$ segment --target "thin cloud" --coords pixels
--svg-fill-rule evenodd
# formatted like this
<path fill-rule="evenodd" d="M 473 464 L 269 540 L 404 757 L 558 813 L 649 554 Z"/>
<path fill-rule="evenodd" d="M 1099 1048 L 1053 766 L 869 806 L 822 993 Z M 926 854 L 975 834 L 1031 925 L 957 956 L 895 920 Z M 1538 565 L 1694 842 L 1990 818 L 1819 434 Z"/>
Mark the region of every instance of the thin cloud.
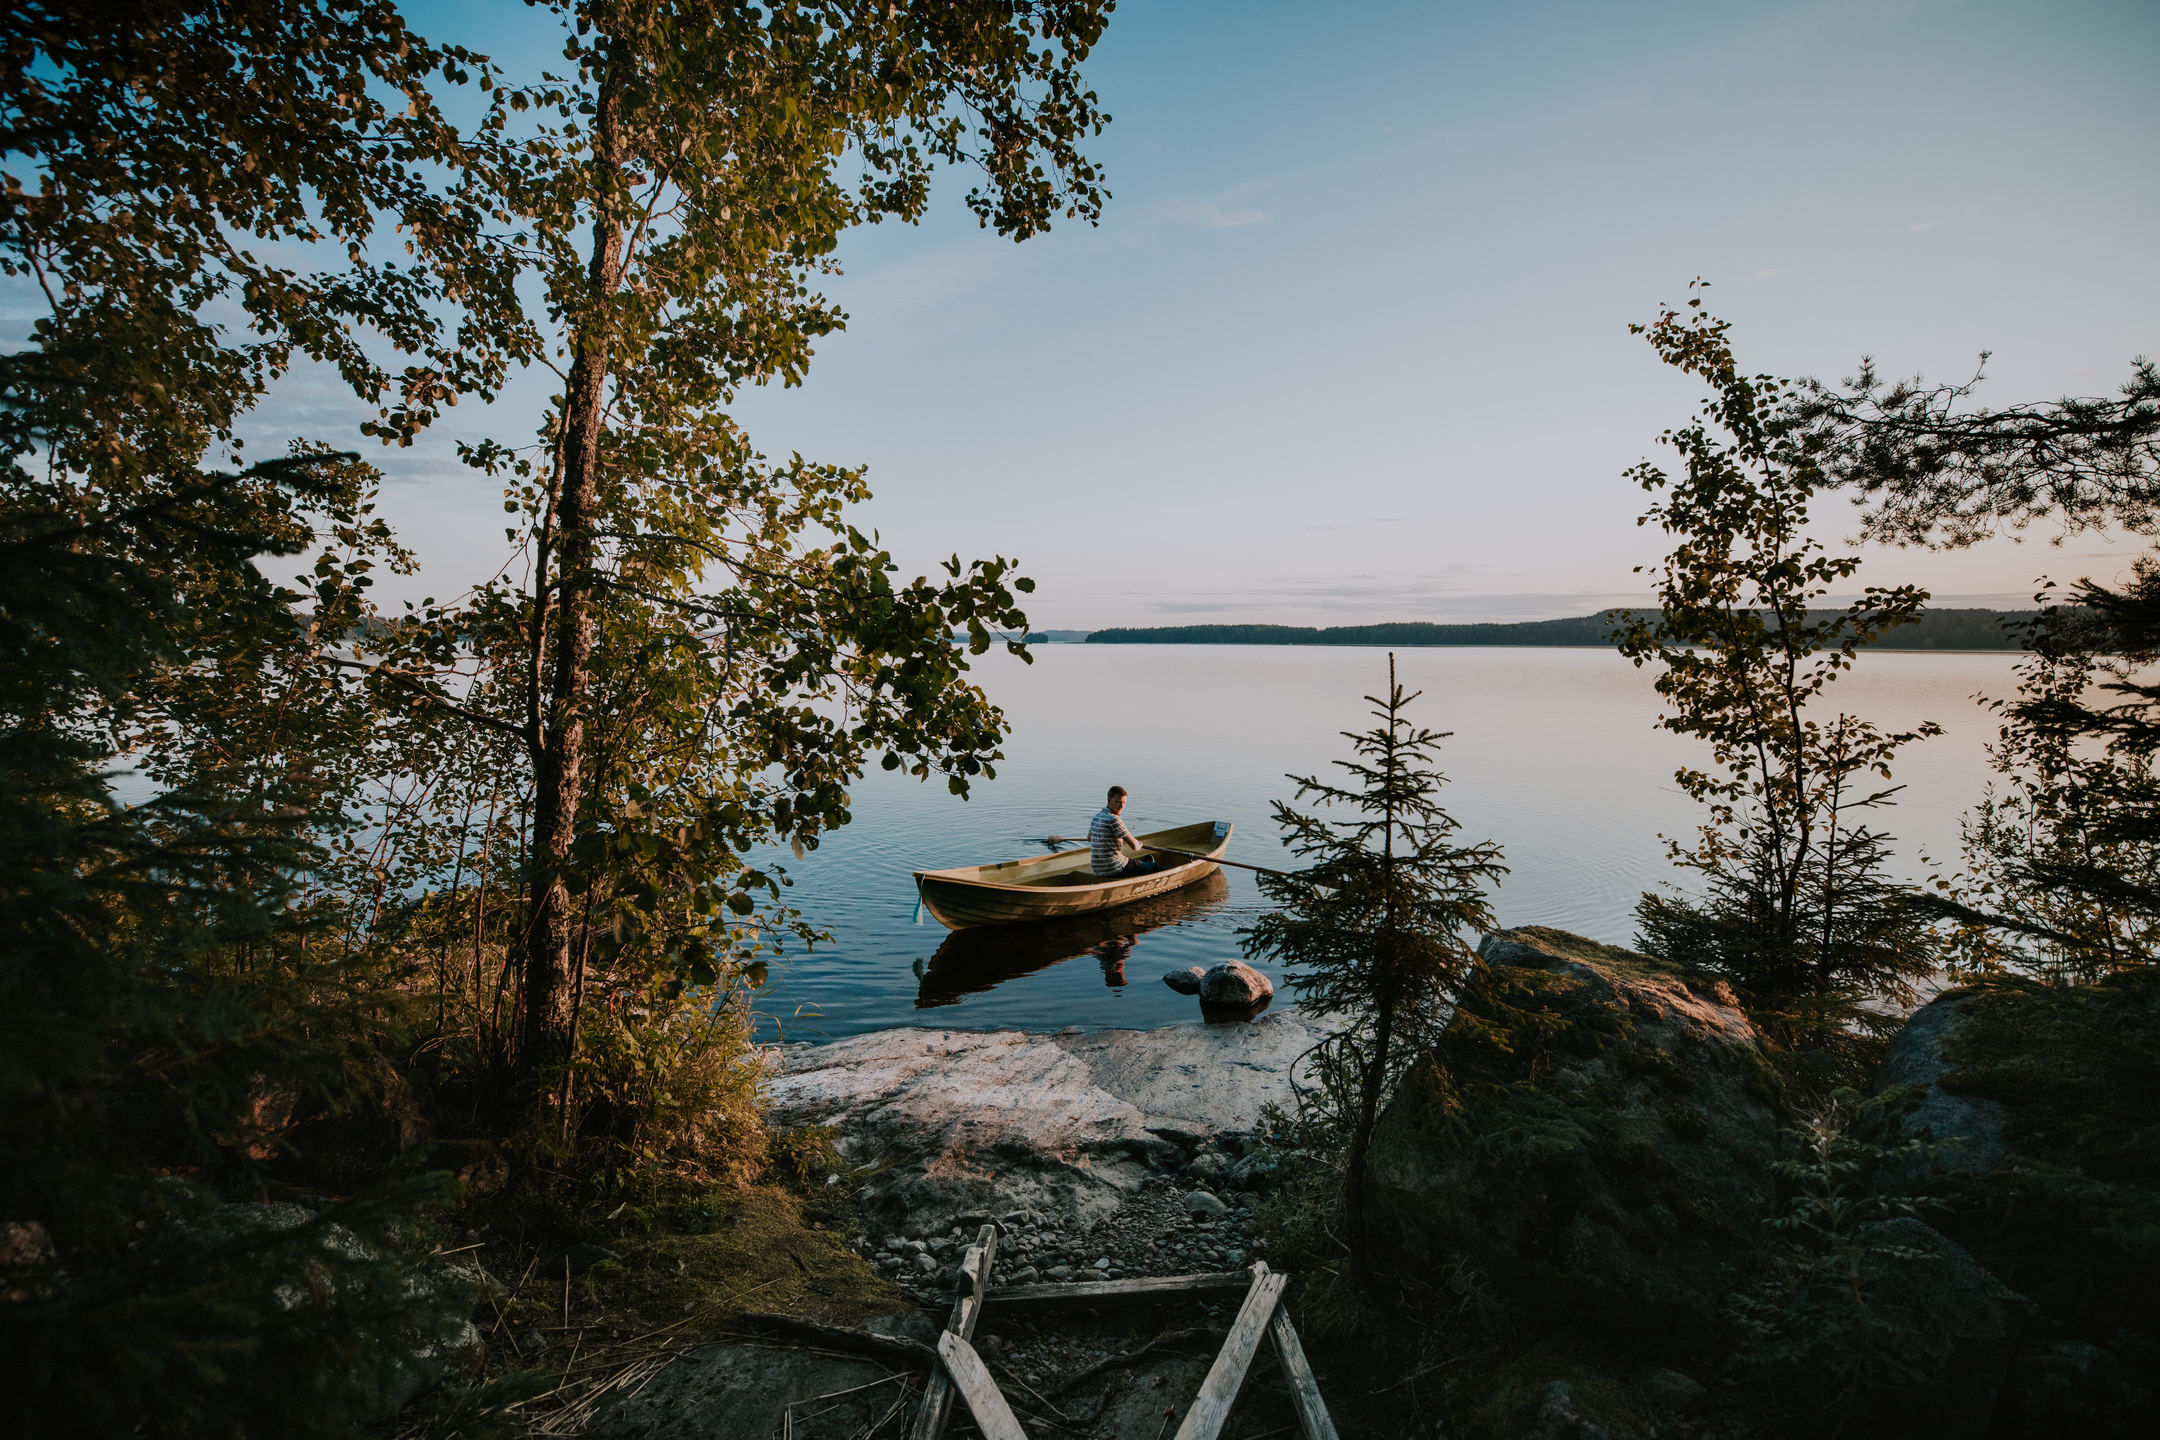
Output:
<path fill-rule="evenodd" d="M 1212 202 L 1178 200 L 1165 202 L 1153 208 L 1156 214 L 1175 223 L 1205 229 L 1228 229 L 1268 223 L 1273 219 L 1266 211 L 1247 208 L 1226 208 Z"/>
<path fill-rule="evenodd" d="M 1923 222 L 1915 222 L 1908 227 L 1909 231 L 1916 232 L 1928 230 L 1936 227 L 1939 222 L 1935 220 L 1930 220 Z"/>
<path fill-rule="evenodd" d="M 1754 273 L 1753 279 L 1760 280 L 1778 277 L 1780 272 L 1775 268 L 1767 268 Z"/>

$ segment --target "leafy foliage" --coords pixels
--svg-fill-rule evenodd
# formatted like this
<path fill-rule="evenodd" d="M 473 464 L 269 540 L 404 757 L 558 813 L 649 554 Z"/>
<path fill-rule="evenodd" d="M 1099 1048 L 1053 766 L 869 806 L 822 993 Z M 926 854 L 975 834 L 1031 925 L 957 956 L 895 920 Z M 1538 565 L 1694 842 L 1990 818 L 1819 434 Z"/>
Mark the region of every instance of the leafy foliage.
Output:
<path fill-rule="evenodd" d="M 2050 516 L 2072 531 L 2115 525 L 2148 535 L 2160 524 L 2160 369 L 2139 358 L 2116 398 L 2085 398 L 1991 410 L 1962 409 L 1978 389 L 1987 357 L 1983 353 L 1980 370 L 1965 382 L 1929 385 L 1920 378 L 1885 383 L 1870 360 L 1839 387 L 1811 381 L 1791 396 L 1794 417 L 1813 437 L 1829 482 L 1851 487 L 1868 506 L 1862 527 L 1869 538 L 1904 545 L 1963 547 L 2005 530 L 2017 531 Z"/>
<path fill-rule="evenodd" d="M 1358 759 L 1336 762 L 1355 787 L 1295 775 L 1299 796 L 1350 811 L 1354 819 L 1332 820 L 1274 804 L 1283 844 L 1309 864 L 1296 876 L 1262 875 L 1262 891 L 1280 904 L 1244 933 L 1246 950 L 1293 966 L 1291 980 L 1307 1010 L 1349 1022 L 1323 1045 L 1340 1053 L 1321 1060 L 1325 1098 L 1349 1108 L 1335 1123 L 1344 1135 L 1345 1217 L 1354 1268 L 1369 1264 L 1364 1218 L 1365 1158 L 1380 1109 L 1423 1043 L 1430 1043 L 1476 958 L 1467 935 L 1495 928 L 1485 891 L 1506 873 L 1496 844 L 1458 845 L 1453 838 L 1459 826 L 1435 799 L 1444 779 L 1431 765 L 1444 734 L 1412 725 L 1405 712 L 1418 695 L 1398 685 L 1391 653 L 1387 694 L 1366 697 L 1379 724 L 1365 732 L 1346 732 Z"/>
<path fill-rule="evenodd" d="M 1793 383 L 1740 373 L 1723 323 L 1706 314 L 1699 296 L 1642 327 L 1663 360 L 1713 387 L 1696 423 L 1663 435 L 1685 463 L 1677 478 L 1646 460 L 1629 476 L 1659 499 L 1639 523 L 1656 523 L 1677 543 L 1657 572 L 1658 612 L 1623 617 L 1615 630 L 1620 649 L 1638 665 L 1658 663 L 1657 691 L 1672 705 L 1663 727 L 1708 742 L 1713 766 L 1682 768 L 1674 778 L 1710 812 L 1692 848 L 1670 841 L 1673 861 L 1705 877 L 1703 899 L 1646 895 L 1638 911 L 1645 950 L 1729 979 L 1765 1031 L 1786 1043 L 1834 1038 L 1870 996 L 1909 999 L 1911 980 L 1933 968 L 1939 947 L 1926 924 L 1902 908 L 1897 888 L 1883 876 L 1889 840 L 1866 824 L 1867 814 L 1890 803 L 1896 788 L 1871 789 L 1903 744 L 1941 732 L 1933 723 L 1887 735 L 1866 720 L 1843 713 L 1826 722 L 1808 714 L 1867 643 L 1918 615 L 1926 594 L 1914 587 L 1873 588 L 1842 612 L 1810 608 L 1858 569 L 1859 558 L 1828 555 L 1806 532 L 1809 499 L 1826 483 L 1813 438 L 1790 412 Z"/>
<path fill-rule="evenodd" d="M 504 480 L 521 564 L 459 605 L 421 607 L 371 678 L 513 745 L 530 821 L 514 992 L 516 1043 L 496 1048 L 527 1089 L 554 1099 L 565 1135 L 588 965 L 602 952 L 663 983 L 731 985 L 746 941 L 792 927 L 784 909 L 750 922 L 759 900 L 776 900 L 785 875 L 742 858 L 763 844 L 807 847 L 847 817 L 847 785 L 870 756 L 965 792 L 969 777 L 989 773 L 1004 728 L 947 638 L 958 628 L 980 656 L 994 629 L 1025 631 L 1011 561 L 946 562 L 944 578 L 899 583 L 895 561 L 842 515 L 867 493 L 859 470 L 760 456 L 724 411 L 744 384 L 799 383 L 816 341 L 846 318 L 811 288 L 845 229 L 871 220 L 920 218 L 938 165 L 967 162 L 982 173 L 967 200 L 984 223 L 1018 239 L 1100 210 L 1099 175 L 1076 147 L 1103 122 L 1076 68 L 1103 31 L 1105 0 L 944 1 L 893 6 L 793 5 L 766 9 L 590 2 L 541 7 L 562 29 L 569 74 L 493 89 L 479 144 L 519 264 L 535 283 L 534 321 L 508 308 L 493 321 L 506 338 L 535 325 L 564 389 L 530 449 L 490 440 L 466 450 L 471 463 Z"/>
<path fill-rule="evenodd" d="M 2150 670 L 2160 659 L 2160 566 L 2146 556 L 2121 592 L 2084 581 L 2066 604 L 2048 607 L 2028 627 L 2030 656 L 2018 666 L 2018 696 L 1995 704 L 2004 720 L 1989 757 L 1999 778 L 1962 825 L 1964 872 L 1938 882 L 1939 894 L 1925 897 L 1932 908 L 1960 925 L 1958 959 L 1967 970 L 1983 973 L 2001 968 L 2058 979 L 2086 980 L 2150 962 L 2160 941 L 2160 780 L 2153 775 L 2154 750 L 2160 747 L 2160 689 Z"/>
<path fill-rule="evenodd" d="M 1901 1241 L 1895 1227 L 1883 1229 L 1884 1222 L 1919 1217 L 1927 1203 L 1921 1198 L 1878 1191 L 1873 1182 L 1879 1168 L 1908 1160 L 1923 1148 L 1914 1141 L 1887 1148 L 1863 1138 L 1870 1128 L 1870 1110 L 1881 1107 L 1850 1090 L 1834 1091 L 1806 1124 L 1782 1135 L 1789 1154 L 1776 1165 L 1786 1206 L 1768 1225 L 1783 1241 L 1783 1255 L 1733 1301 L 1740 1358 L 1753 1380 L 1778 1396 L 1782 1413 L 1793 1419 L 1844 1429 L 1873 1417 L 1880 1398 L 1928 1377 L 1911 1355 L 1915 1321 L 1899 1291 L 1899 1275 L 1934 1257 Z"/>

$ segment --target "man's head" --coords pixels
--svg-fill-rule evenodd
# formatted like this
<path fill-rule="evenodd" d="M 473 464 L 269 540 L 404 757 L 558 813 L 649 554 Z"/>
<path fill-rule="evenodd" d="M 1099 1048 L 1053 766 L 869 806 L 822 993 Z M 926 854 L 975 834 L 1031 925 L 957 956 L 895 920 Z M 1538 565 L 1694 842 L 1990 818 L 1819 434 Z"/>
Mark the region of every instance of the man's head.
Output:
<path fill-rule="evenodd" d="M 1113 786 L 1108 789 L 1107 807 L 1113 814 L 1120 813 L 1125 806 L 1127 795 L 1125 788 L 1121 786 Z"/>

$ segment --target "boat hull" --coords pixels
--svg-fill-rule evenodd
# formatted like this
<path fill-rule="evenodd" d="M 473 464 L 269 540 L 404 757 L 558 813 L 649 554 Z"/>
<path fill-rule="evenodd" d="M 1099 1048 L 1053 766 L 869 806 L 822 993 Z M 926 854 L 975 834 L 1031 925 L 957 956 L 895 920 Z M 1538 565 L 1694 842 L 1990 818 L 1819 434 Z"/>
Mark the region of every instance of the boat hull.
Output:
<path fill-rule="evenodd" d="M 916 872 L 914 877 L 924 908 L 948 929 L 961 930 L 1081 915 L 1169 893 L 1220 872 L 1214 861 L 1225 851 L 1233 827 L 1227 822 L 1208 821 L 1140 835 L 1140 843 L 1194 852 L 1207 857 L 1170 865 L 1154 873 L 1131 878 L 1095 880 L 1089 870 L 1089 851 L 1082 849 L 983 866 Z"/>

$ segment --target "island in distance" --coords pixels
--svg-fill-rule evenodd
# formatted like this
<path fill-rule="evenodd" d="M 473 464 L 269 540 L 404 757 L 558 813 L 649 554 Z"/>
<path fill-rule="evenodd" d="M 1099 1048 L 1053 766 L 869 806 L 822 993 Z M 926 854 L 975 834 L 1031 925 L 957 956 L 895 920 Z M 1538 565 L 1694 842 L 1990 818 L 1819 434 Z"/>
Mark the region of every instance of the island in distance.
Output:
<path fill-rule="evenodd" d="M 1030 631 L 1028 642 L 1059 642 L 1083 638 L 1089 644 L 1212 644 L 1380 646 L 1536 646 L 1609 647 L 1614 611 L 1579 617 L 1513 623 L 1460 623 L 1403 622 L 1322 628 L 1256 624 L 1205 624 L 1164 627 L 1114 627 L 1091 631 Z M 2022 626 L 2039 612 L 1948 608 L 1923 612 L 1918 621 L 1883 636 L 1871 648 L 1888 651 L 2010 651 L 2024 649 Z M 1811 620 L 1829 613 L 1810 611 Z"/>

